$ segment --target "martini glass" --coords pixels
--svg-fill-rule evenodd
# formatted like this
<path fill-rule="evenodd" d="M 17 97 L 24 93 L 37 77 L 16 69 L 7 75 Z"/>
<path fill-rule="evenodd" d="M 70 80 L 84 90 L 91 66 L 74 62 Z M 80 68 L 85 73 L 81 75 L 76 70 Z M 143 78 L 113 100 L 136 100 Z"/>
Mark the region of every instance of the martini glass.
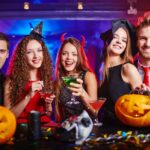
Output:
<path fill-rule="evenodd" d="M 66 76 L 62 77 L 62 79 L 64 83 L 66 86 L 70 86 L 70 83 L 78 83 L 76 81 L 78 77 L 77 75 L 69 75 L 71 76 Z M 80 102 L 76 101 L 76 98 L 75 97 L 72 93 L 71 95 L 71 99 L 68 103 L 67 101 L 67 104 L 77 104 Z"/>
<path fill-rule="evenodd" d="M 107 99 L 104 97 L 99 97 L 101 98 L 97 98 L 99 99 L 94 102 L 90 103 L 90 104 L 93 108 L 94 110 L 95 108 L 96 113 L 94 121 L 94 125 L 96 126 L 100 126 L 103 124 L 98 121 L 98 115 L 97 117 L 98 113 L 98 112 L 106 101 Z"/>
<path fill-rule="evenodd" d="M 45 91 L 43 90 L 39 92 L 42 100 L 46 100 L 45 99 L 50 97 L 53 93 L 52 91 Z M 47 107 L 49 104 L 50 103 L 45 102 L 45 114 L 49 113 L 48 112 Z"/>
<path fill-rule="evenodd" d="M 65 84 L 65 85 L 69 86 L 71 82 L 72 83 L 76 83 L 76 81 L 77 77 L 71 76 L 64 76 L 66 77 L 62 77 L 63 81 Z"/>

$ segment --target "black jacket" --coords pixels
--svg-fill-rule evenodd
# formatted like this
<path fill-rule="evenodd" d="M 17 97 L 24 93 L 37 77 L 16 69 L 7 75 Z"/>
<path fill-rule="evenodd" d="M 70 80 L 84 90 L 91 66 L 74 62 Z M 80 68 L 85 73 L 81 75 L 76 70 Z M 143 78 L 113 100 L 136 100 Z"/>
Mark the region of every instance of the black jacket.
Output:
<path fill-rule="evenodd" d="M 3 105 L 4 93 L 4 85 L 5 77 L 1 72 L 0 75 L 0 105 Z"/>

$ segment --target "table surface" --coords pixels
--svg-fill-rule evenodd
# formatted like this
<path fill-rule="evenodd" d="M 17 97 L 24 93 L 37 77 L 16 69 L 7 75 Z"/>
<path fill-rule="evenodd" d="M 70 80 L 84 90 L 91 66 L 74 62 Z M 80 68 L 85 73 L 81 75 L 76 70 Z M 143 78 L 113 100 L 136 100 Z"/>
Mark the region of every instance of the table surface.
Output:
<path fill-rule="evenodd" d="M 42 128 L 42 132 L 44 133 L 42 137 L 39 141 L 33 141 L 26 139 L 27 135 L 18 135 L 21 137 L 15 139 L 13 144 L 10 144 L 0 145 L 0 150 L 28 150 L 32 149 L 41 150 L 79 150 L 105 150 L 110 149 L 122 150 L 126 149 L 135 150 L 135 149 L 140 150 L 149 150 L 150 148 L 150 128 L 142 128 L 122 127 L 118 127 L 111 125 L 107 126 L 105 125 L 99 127 L 95 126 L 94 127 L 92 132 L 89 137 L 82 145 L 78 146 L 77 146 L 72 142 L 63 141 L 62 139 L 54 138 L 54 137 L 51 133 L 51 129 L 54 129 L 54 127 L 48 128 L 50 127 Z M 50 131 L 50 132 L 46 132 L 49 131 Z"/>

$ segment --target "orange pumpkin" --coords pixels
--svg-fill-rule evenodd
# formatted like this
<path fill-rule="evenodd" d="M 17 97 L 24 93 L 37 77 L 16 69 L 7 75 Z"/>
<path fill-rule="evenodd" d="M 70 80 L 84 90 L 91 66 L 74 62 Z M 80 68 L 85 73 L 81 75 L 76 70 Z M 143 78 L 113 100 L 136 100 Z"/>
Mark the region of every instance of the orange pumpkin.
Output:
<path fill-rule="evenodd" d="M 120 97 L 117 101 L 115 105 L 115 111 L 116 115 L 121 122 L 127 125 L 133 126 L 136 127 L 143 127 L 150 126 L 150 97 L 145 95 L 133 94 L 128 94 Z"/>
<path fill-rule="evenodd" d="M 16 119 L 13 113 L 8 109 L 2 106 L 0 106 L 0 144 L 2 144 L 8 142 L 10 138 L 14 135 L 16 128 Z"/>

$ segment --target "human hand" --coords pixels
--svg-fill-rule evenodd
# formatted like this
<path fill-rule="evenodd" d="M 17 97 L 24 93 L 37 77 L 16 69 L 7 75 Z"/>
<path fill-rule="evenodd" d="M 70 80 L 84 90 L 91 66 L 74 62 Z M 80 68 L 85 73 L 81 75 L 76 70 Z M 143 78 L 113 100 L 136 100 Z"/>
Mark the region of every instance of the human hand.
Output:
<path fill-rule="evenodd" d="M 46 93 L 45 96 L 44 100 L 46 103 L 47 104 L 51 104 L 55 97 L 55 95 L 53 94 Z"/>
<path fill-rule="evenodd" d="M 143 83 L 142 83 L 140 87 L 142 89 L 140 90 L 150 91 L 150 87 Z"/>
<path fill-rule="evenodd" d="M 150 91 L 150 87 L 143 83 L 138 87 L 135 89 L 139 90 L 143 91 L 141 90 L 146 91 Z"/>
<path fill-rule="evenodd" d="M 52 112 L 52 103 L 55 97 L 55 95 L 51 93 L 46 93 L 45 96 L 45 100 L 44 98 L 45 103 L 45 107 L 46 113 Z"/>
<path fill-rule="evenodd" d="M 33 82 L 30 89 L 30 93 L 31 95 L 35 93 L 37 91 L 41 91 L 43 89 L 44 85 L 43 81 L 36 81 L 34 82 Z"/>
<path fill-rule="evenodd" d="M 143 83 L 141 85 L 137 87 L 129 93 L 133 94 L 137 94 L 148 95 L 150 96 L 150 87 Z"/>
<path fill-rule="evenodd" d="M 83 96 L 83 95 L 85 91 L 83 87 L 83 80 L 79 78 L 77 78 L 76 81 L 76 83 L 70 83 L 70 86 L 68 87 L 72 92 L 73 95 L 78 96 Z"/>

